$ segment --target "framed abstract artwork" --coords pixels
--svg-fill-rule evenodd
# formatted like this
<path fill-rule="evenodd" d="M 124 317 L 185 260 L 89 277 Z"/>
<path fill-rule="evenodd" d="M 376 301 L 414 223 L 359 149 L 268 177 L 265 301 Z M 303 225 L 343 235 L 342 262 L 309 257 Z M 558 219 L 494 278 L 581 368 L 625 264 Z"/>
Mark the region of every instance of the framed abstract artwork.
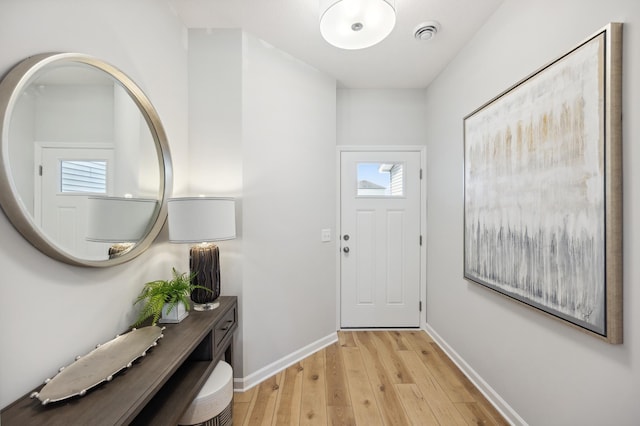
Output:
<path fill-rule="evenodd" d="M 464 118 L 464 277 L 614 344 L 622 343 L 622 116 L 621 112 L 622 24 L 611 23 L 556 60 L 536 71 Z"/>

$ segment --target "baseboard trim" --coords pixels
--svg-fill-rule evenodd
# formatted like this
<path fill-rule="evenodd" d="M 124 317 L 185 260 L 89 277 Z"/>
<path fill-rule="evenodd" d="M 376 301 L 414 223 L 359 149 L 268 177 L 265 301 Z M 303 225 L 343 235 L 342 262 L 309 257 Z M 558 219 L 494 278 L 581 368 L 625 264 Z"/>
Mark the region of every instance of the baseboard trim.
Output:
<path fill-rule="evenodd" d="M 234 391 L 239 392 L 244 392 L 252 388 L 268 378 L 284 370 L 290 366 L 316 352 L 338 341 L 337 332 L 334 332 L 329 335 L 314 342 L 278 360 L 243 378 L 234 378 Z"/>
<path fill-rule="evenodd" d="M 433 328 L 427 323 L 424 330 L 450 358 L 465 375 L 510 424 L 517 426 L 527 426 L 527 424 L 509 404 L 472 368 Z"/>

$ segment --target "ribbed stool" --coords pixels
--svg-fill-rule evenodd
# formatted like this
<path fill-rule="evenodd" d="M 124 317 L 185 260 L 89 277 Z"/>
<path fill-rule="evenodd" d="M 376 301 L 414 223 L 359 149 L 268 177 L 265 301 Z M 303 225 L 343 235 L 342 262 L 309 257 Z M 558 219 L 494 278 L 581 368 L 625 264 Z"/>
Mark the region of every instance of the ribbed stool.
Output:
<path fill-rule="evenodd" d="M 221 360 L 216 366 L 197 396 L 179 420 L 179 425 L 223 426 L 232 424 L 233 378 L 232 366 Z"/>

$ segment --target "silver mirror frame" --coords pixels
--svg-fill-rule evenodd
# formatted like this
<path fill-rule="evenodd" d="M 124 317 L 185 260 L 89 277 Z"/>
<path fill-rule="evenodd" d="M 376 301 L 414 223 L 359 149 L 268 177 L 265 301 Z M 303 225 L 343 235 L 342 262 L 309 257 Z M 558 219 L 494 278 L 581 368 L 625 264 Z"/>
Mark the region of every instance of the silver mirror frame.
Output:
<path fill-rule="evenodd" d="M 113 266 L 127 262 L 141 254 L 149 247 L 160 232 L 167 218 L 167 201 L 172 189 L 172 166 L 167 137 L 157 112 L 143 91 L 127 76 L 117 68 L 103 61 L 88 55 L 76 53 L 43 53 L 26 58 L 10 70 L 0 82 L 0 205 L 15 228 L 35 247 L 43 253 L 59 261 L 76 266 L 99 267 Z M 62 250 L 49 239 L 36 224 L 19 197 L 11 171 L 8 148 L 9 128 L 12 112 L 18 98 L 33 76 L 44 67 L 54 63 L 81 63 L 100 70 L 108 74 L 124 88 L 138 107 L 146 121 L 155 143 L 160 165 L 159 202 L 160 207 L 156 218 L 145 237 L 136 243 L 131 250 L 119 256 L 104 260 L 87 260 L 72 255 Z"/>

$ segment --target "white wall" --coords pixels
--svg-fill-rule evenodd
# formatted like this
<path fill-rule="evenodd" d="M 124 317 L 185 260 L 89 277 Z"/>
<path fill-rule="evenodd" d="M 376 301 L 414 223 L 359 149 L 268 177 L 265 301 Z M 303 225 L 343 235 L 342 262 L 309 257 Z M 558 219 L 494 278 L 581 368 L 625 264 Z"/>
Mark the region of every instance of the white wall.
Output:
<path fill-rule="evenodd" d="M 221 294 L 239 296 L 239 327 L 234 337 L 234 377 L 243 377 L 243 336 L 242 259 L 243 217 L 242 202 L 243 179 L 242 138 L 242 32 L 238 29 L 220 30 L 189 29 L 189 141 L 190 157 L 189 178 L 191 195 L 227 196 L 236 198 L 236 239 L 217 243 L 220 248 L 221 276 Z"/>
<path fill-rule="evenodd" d="M 422 145 L 426 144 L 425 95 L 425 89 L 338 89 L 337 94 L 337 145 Z"/>
<path fill-rule="evenodd" d="M 325 228 L 335 229 L 335 81 L 296 59 L 239 30 L 212 30 L 190 29 L 189 34 L 191 188 L 194 193 L 204 192 L 238 197 L 240 238 L 221 246 L 223 291 L 240 297 L 240 328 L 235 344 L 235 376 L 240 379 L 250 376 L 298 350 L 335 332 L 335 280 L 334 243 L 320 243 L 320 229 Z"/>
<path fill-rule="evenodd" d="M 335 268 L 335 243 L 321 243 L 320 232 L 324 227 L 335 231 L 335 139 L 336 95 L 335 80 L 281 51 L 245 33 L 243 41 L 243 250 L 244 254 L 243 269 L 244 372 L 247 376 L 307 345 L 336 331 Z"/>
<path fill-rule="evenodd" d="M 640 267 L 635 260 L 640 254 L 640 228 L 637 223 L 640 200 L 637 185 L 640 180 L 640 171 L 633 162 L 640 156 L 640 124 L 636 118 L 640 113 L 640 48 L 640 3 L 636 0 L 612 0 L 605 2 L 594 0 L 544 0 L 538 1 L 506 0 L 471 42 L 441 74 L 427 91 L 428 166 L 429 220 L 427 292 L 427 319 L 430 326 L 509 404 L 524 421 L 532 425 L 637 425 L 640 420 L 640 294 L 636 285 L 640 278 Z M 463 161 L 463 117 L 519 80 L 570 49 L 611 21 L 624 22 L 624 67 L 623 72 L 624 150 L 624 344 L 617 346 L 608 344 L 462 279 Z"/>
<path fill-rule="evenodd" d="M 26 242 L 11 225 L 4 214 L 0 214 L 0 292 L 3 302 L 0 311 L 0 408 L 5 406 L 57 372 L 58 367 L 71 363 L 76 355 L 87 353 L 95 344 L 105 342 L 126 329 L 134 318 L 133 302 L 143 283 L 153 279 L 169 277 L 171 265 L 181 269 L 188 268 L 186 248 L 167 244 L 165 234 L 144 254 L 127 264 L 105 269 L 72 267 L 46 257 Z M 179 190 L 187 185 L 187 51 L 183 43 L 185 31 L 178 19 L 163 2 L 155 0 L 115 0 L 106 2 L 99 0 L 1 0 L 0 8 L 0 73 L 4 74 L 15 64 L 26 57 L 40 52 L 63 51 L 87 53 L 103 59 L 120 68 L 142 87 L 157 109 L 167 132 L 174 161 L 175 187 Z"/>
<path fill-rule="evenodd" d="M 190 164 L 189 179 L 191 192 L 196 196 L 202 192 L 227 196 L 241 195 L 243 170 L 242 157 L 242 32 L 238 29 L 219 29 L 211 30 L 189 29 L 189 122 Z"/>

